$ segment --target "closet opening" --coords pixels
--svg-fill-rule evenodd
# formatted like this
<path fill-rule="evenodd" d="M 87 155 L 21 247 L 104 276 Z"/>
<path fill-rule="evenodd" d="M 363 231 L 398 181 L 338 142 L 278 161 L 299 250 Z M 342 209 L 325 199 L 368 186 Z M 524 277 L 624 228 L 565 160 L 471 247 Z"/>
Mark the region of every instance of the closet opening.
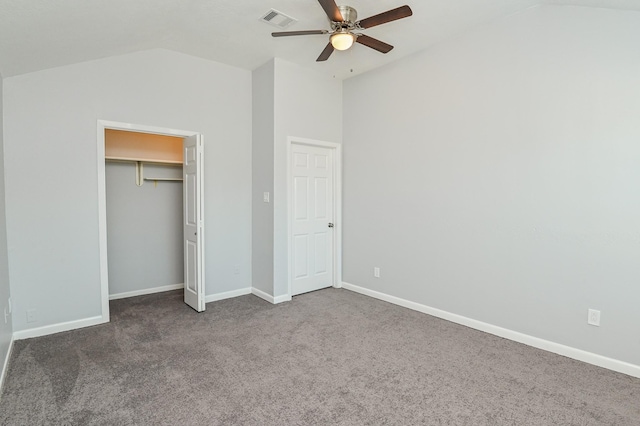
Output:
<path fill-rule="evenodd" d="M 101 294 L 104 321 L 109 321 L 108 301 L 117 299 L 184 288 L 184 301 L 198 312 L 204 311 L 204 277 L 202 260 L 204 243 L 202 185 L 202 136 L 197 133 L 99 121 L 98 141 L 99 171 Z"/>
<path fill-rule="evenodd" d="M 107 250 L 110 300 L 184 288 L 183 277 L 182 202 L 183 198 L 182 177 L 182 138 L 162 135 L 105 129 L 105 155 L 107 226 Z"/>

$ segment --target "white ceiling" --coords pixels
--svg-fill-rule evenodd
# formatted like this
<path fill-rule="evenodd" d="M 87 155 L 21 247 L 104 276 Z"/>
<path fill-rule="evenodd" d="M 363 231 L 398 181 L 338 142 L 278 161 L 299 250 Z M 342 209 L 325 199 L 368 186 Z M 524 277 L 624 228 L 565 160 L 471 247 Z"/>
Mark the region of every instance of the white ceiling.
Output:
<path fill-rule="evenodd" d="M 360 19 L 406 4 L 413 8 L 414 16 L 363 31 L 368 35 L 394 45 L 395 49 L 385 55 L 361 45 L 344 52 L 335 52 L 327 62 L 317 64 L 315 60 L 329 40 L 327 35 L 273 38 L 271 32 L 281 30 L 258 20 L 272 7 L 299 20 L 286 30 L 328 29 L 328 20 L 317 0 L 21 0 L 0 0 L 0 74 L 4 77 L 151 48 L 165 48 L 251 70 L 263 64 L 273 57 L 279 57 L 339 78 L 348 78 L 420 50 L 474 27 L 542 3 L 575 5 L 640 10 L 640 0 L 352 0 L 338 0 L 337 4 L 348 4 L 357 9 Z"/>

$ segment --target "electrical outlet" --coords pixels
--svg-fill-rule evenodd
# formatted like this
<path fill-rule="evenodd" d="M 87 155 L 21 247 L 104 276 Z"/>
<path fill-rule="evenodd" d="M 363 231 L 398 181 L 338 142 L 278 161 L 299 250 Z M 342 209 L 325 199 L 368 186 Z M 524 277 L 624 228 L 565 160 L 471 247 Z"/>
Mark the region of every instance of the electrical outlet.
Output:
<path fill-rule="evenodd" d="M 269 203 L 270 201 L 270 193 L 268 192 L 264 192 L 263 195 L 263 202 L 265 203 Z"/>
<path fill-rule="evenodd" d="M 600 318 L 601 314 L 600 310 L 588 309 L 588 324 L 596 326 L 600 326 Z"/>
<path fill-rule="evenodd" d="M 380 278 L 380 268 L 378 267 L 374 267 L 374 277 L 376 278 Z"/>
<path fill-rule="evenodd" d="M 27 321 L 28 323 L 35 322 L 36 320 L 36 310 L 34 309 L 29 309 L 31 310 L 27 310 Z"/>

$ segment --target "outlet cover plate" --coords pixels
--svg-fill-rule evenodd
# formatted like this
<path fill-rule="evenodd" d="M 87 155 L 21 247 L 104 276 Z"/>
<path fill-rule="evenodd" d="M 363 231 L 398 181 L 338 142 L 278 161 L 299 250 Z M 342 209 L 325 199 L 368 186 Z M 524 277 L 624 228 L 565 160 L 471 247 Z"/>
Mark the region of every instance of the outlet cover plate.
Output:
<path fill-rule="evenodd" d="M 589 309 L 588 310 L 588 324 L 591 325 L 596 326 L 600 326 L 600 314 L 601 314 L 599 310 Z"/>

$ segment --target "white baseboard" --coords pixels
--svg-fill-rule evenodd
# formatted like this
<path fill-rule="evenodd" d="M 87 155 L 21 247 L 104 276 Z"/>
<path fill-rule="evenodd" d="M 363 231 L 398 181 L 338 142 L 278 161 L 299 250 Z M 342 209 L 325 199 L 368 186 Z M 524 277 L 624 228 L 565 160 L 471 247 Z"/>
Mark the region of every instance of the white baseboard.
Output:
<path fill-rule="evenodd" d="M 251 290 L 252 294 L 253 294 L 273 304 L 277 304 L 291 300 L 291 296 L 289 295 L 283 295 L 274 297 L 252 286 Z"/>
<path fill-rule="evenodd" d="M 413 310 L 424 313 L 475 329 L 507 339 L 574 359 L 635 377 L 640 378 L 640 366 L 560 344 L 497 326 L 410 301 L 355 285 L 343 282 L 342 288 L 349 290 Z"/>
<path fill-rule="evenodd" d="M 17 331 L 13 333 L 14 340 L 20 340 L 30 338 L 43 336 L 90 326 L 101 324 L 108 322 L 101 316 L 97 316 L 88 318 L 55 324 L 41 327 Z"/>
<path fill-rule="evenodd" d="M 222 300 L 236 297 L 251 294 L 252 290 L 250 287 L 242 289 L 208 295 L 205 296 L 205 303 L 208 303 Z"/>
<path fill-rule="evenodd" d="M 290 301 L 292 300 L 292 297 L 289 295 L 280 295 L 282 296 L 278 296 L 274 297 L 274 301 L 271 303 L 277 304 Z"/>
<path fill-rule="evenodd" d="M 41 327 L 17 331 L 13 333 L 13 340 L 19 340 L 47 335 L 110 322 L 101 316 L 97 316 L 84 319 L 55 324 Z M 132 292 L 115 294 L 110 296 L 111 300 L 122 298 L 155 293 L 179 289 L 184 288 L 183 284 L 177 284 L 150 289 Z M 206 302 L 216 301 L 248 294 L 252 293 L 250 288 L 243 289 L 210 295 L 205 297 Z"/>
<path fill-rule="evenodd" d="M 14 335 L 12 334 L 8 349 L 0 375 L 0 399 L 4 388 L 4 384 L 6 376 L 8 370 L 9 362 L 12 353 L 14 342 Z"/>
<path fill-rule="evenodd" d="M 254 287 L 251 288 L 251 293 L 264 300 L 268 301 L 268 302 L 274 304 L 274 297 Z"/>
<path fill-rule="evenodd" d="M 145 289 L 133 291 L 114 294 L 109 295 L 109 300 L 114 300 L 144 295 L 175 290 L 182 289 L 184 288 L 184 284 L 176 284 L 172 285 L 168 285 L 164 286 Z"/>

